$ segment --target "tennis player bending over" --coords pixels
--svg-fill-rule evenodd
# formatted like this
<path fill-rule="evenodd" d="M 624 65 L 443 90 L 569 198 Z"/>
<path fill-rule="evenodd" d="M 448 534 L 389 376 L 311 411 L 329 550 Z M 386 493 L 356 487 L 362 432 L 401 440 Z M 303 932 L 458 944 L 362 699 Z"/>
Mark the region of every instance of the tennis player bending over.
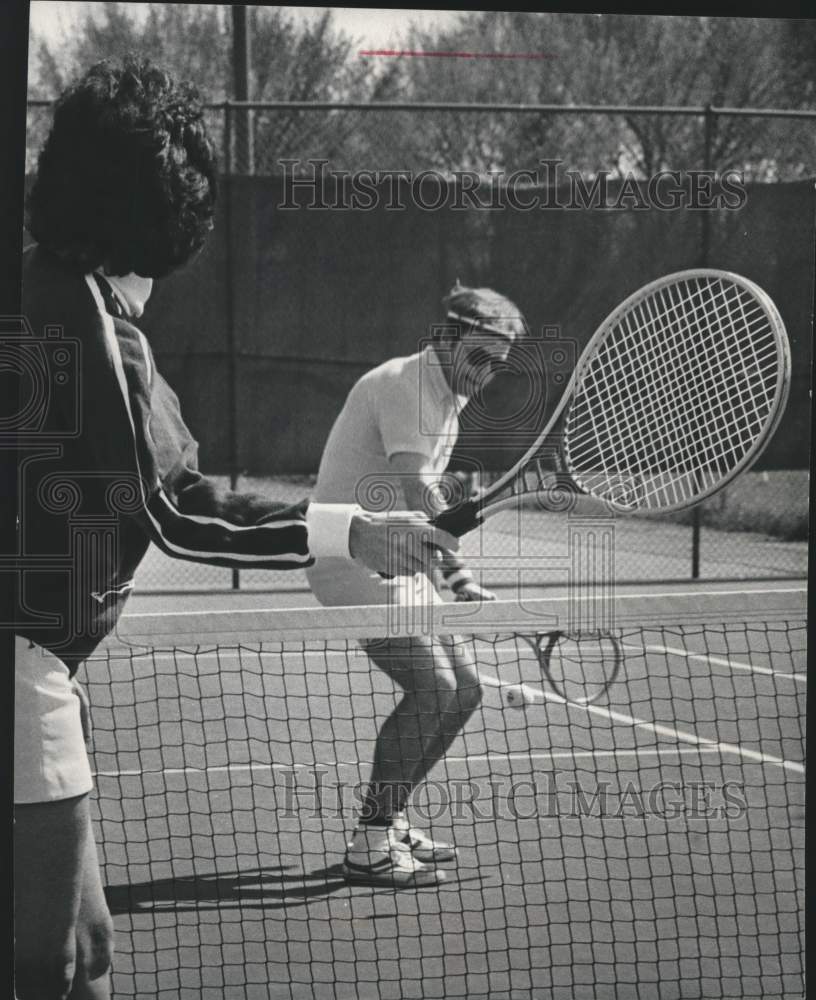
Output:
<path fill-rule="evenodd" d="M 457 546 L 454 538 L 430 528 L 425 515 L 408 513 L 399 525 L 348 505 L 284 505 L 262 495 L 231 492 L 198 471 L 197 444 L 183 421 L 177 397 L 157 370 L 148 340 L 136 326 L 155 278 L 163 277 L 195 256 L 212 227 L 216 194 L 215 158 L 194 91 L 146 61 L 130 59 L 122 66 L 104 63 L 93 68 L 60 98 L 31 195 L 29 228 L 38 243 L 24 258 L 23 305 L 33 332 L 33 353 L 63 366 L 54 379 L 52 413 L 32 458 L 21 464 L 20 545 L 32 565 L 18 589 L 16 614 L 14 791 L 15 985 L 18 1000 L 107 999 L 113 935 L 98 866 L 88 802 L 93 780 L 83 740 L 79 697 L 71 678 L 116 623 L 133 584 L 133 575 L 152 541 L 170 556 L 225 566 L 286 569 L 307 567 L 318 554 L 354 556 L 374 569 L 397 574 L 430 568 L 434 546 Z M 79 522 L 111 528 L 110 544 L 96 544 L 68 571 L 57 553 L 74 552 Z M 400 538 L 396 553 L 391 551 L 391 536 Z"/>
<path fill-rule="evenodd" d="M 396 507 L 419 508 L 434 516 L 443 509 L 440 485 L 458 434 L 458 415 L 468 398 L 489 382 L 526 326 L 517 306 L 491 289 L 472 289 L 457 285 L 446 299 L 447 319 L 433 343 L 413 356 L 392 359 L 367 373 L 354 385 L 331 431 L 321 460 L 314 497 L 317 501 L 371 506 L 386 492 L 393 491 Z M 371 777 L 360 816 L 345 857 L 344 872 L 348 880 L 402 887 L 431 884 L 445 880 L 434 864 L 455 859 L 455 847 L 438 842 L 410 825 L 405 811 L 410 794 L 446 752 L 480 702 L 481 695 L 476 665 L 464 644 L 452 638 L 414 637 L 362 643 L 372 661 L 403 689 L 403 697 L 379 731 Z M 421 573 L 386 579 L 350 559 L 319 558 L 306 572 L 314 594 L 323 605 L 431 604 L 442 601 L 429 576 Z M 457 600 L 493 599 L 493 595 L 479 587 L 458 559 L 450 553 L 440 557 L 438 572 Z"/>

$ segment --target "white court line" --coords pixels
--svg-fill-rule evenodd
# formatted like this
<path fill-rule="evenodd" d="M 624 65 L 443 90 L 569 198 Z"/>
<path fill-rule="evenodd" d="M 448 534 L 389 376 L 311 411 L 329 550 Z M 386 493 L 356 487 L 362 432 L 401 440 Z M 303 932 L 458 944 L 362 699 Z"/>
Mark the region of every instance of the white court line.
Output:
<path fill-rule="evenodd" d="M 665 653 L 690 660 L 705 662 L 713 665 L 722 666 L 735 670 L 740 670 L 788 680 L 796 683 L 807 684 L 807 675 L 777 671 L 770 668 L 740 662 L 721 657 L 691 652 L 681 648 L 656 645 L 641 646 L 625 645 L 624 649 L 642 652 L 656 652 Z"/>
<path fill-rule="evenodd" d="M 490 753 L 482 755 L 444 756 L 443 762 L 453 763 L 470 762 L 489 762 L 495 760 L 548 760 L 593 758 L 600 757 L 651 757 L 711 754 L 719 753 L 718 748 L 713 746 L 692 747 L 633 748 L 629 749 L 543 752 L 529 753 Z M 146 775 L 184 775 L 189 774 L 240 773 L 276 770 L 312 770 L 317 767 L 351 767 L 368 766 L 368 761 L 339 761 L 335 760 L 288 764 L 270 763 L 217 765 L 212 767 L 165 768 L 154 771 L 139 769 L 93 772 L 94 777 L 136 777 Z"/>
<path fill-rule="evenodd" d="M 774 755 L 748 749 L 737 744 L 711 739 L 671 726 L 652 722 L 592 704 L 584 705 L 569 701 L 554 693 L 544 690 L 544 698 L 563 704 L 569 709 L 575 709 L 635 728 L 644 729 L 660 736 L 664 736 L 698 746 L 706 746 L 716 748 L 724 754 L 734 755 L 760 763 L 774 765 L 799 774 L 805 774 L 805 765 L 792 761 L 788 761 Z"/>
<path fill-rule="evenodd" d="M 529 704 L 550 701 L 565 705 L 567 709 L 579 710 L 591 714 L 634 728 L 643 729 L 657 735 L 693 745 L 699 748 L 709 748 L 725 755 L 733 755 L 748 760 L 780 767 L 797 774 L 805 774 L 804 765 L 794 761 L 789 761 L 774 755 L 748 749 L 737 744 L 711 739 L 671 726 L 654 722 L 591 704 L 585 705 L 570 701 L 549 690 L 541 690 L 525 685 L 506 684 L 491 676 L 480 673 L 480 682 L 489 686 L 507 689 L 524 689 L 525 699 Z"/>

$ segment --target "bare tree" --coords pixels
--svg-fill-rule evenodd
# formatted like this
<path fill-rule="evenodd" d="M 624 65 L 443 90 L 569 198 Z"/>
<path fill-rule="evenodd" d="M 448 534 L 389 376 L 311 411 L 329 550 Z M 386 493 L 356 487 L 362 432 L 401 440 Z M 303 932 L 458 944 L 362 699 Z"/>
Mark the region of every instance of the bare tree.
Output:
<path fill-rule="evenodd" d="M 150 3 L 138 17 L 133 4 L 105 3 L 89 8 L 70 37 L 56 45 L 42 38 L 33 38 L 30 97 L 50 99 L 61 92 L 73 77 L 103 58 L 118 58 L 130 52 L 146 55 L 178 76 L 194 81 L 206 102 L 220 102 L 232 96 L 232 42 L 228 8 L 220 5 Z M 252 7 L 250 25 L 252 44 L 251 96 L 257 101 L 370 100 L 390 96 L 389 83 L 395 72 L 393 67 L 380 68 L 370 62 L 353 58 L 355 42 L 336 27 L 336 19 L 329 11 L 315 23 L 301 22 L 285 7 Z M 254 115 L 257 160 L 256 169 L 275 171 L 277 160 L 284 157 L 335 156 L 349 144 L 349 138 L 359 124 L 358 116 L 289 111 Z M 47 128 L 47 116 L 32 116 L 29 133 L 29 148 L 39 146 Z M 223 115 L 212 114 L 210 124 L 216 140 L 223 149 Z"/>
<path fill-rule="evenodd" d="M 404 90 L 415 100 L 492 101 L 577 104 L 706 105 L 804 107 L 816 102 L 816 23 L 729 18 L 490 12 L 464 14 L 457 28 L 442 34 L 414 32 L 411 48 L 487 53 L 547 55 L 546 59 L 497 59 L 486 74 L 482 60 L 450 59 L 406 60 L 402 68 Z M 420 158 L 483 170 L 531 167 L 540 158 L 560 158 L 583 172 L 631 170 L 644 177 L 660 169 L 689 169 L 703 166 L 703 131 L 700 119 L 660 115 L 582 118 L 567 116 L 495 116 L 484 127 L 472 119 L 441 114 L 426 125 Z M 758 118 L 717 119 L 711 162 L 716 168 L 739 167 L 758 179 L 804 176 L 816 168 L 816 140 L 812 129 Z"/>
<path fill-rule="evenodd" d="M 453 29 L 410 31 L 402 45 L 419 51 L 491 54 L 505 58 L 419 58 L 378 61 L 358 58 L 355 41 L 339 29 L 332 13 L 306 24 L 282 7 L 251 7 L 252 97 L 272 101 L 362 101 L 383 100 L 527 104 L 710 105 L 802 107 L 816 104 L 816 22 L 736 18 L 487 12 L 464 12 Z M 255 171 L 276 172 L 279 159 L 324 158 L 339 169 L 489 171 L 534 170 L 541 159 L 558 159 L 591 178 L 601 170 L 647 176 L 660 169 L 683 170 L 703 167 L 703 127 L 701 117 L 579 115 L 314 111 L 289 109 L 254 113 Z M 101 58 L 140 50 L 198 85 L 206 101 L 222 101 L 231 95 L 231 39 L 228 9 L 218 5 L 148 4 L 144 15 L 135 18 L 132 4 L 96 4 L 69 39 L 57 46 L 35 39 L 32 96 L 53 97 L 75 73 Z M 772 180 L 808 176 L 816 169 L 816 138 L 813 128 L 799 122 L 719 117 L 714 124 L 711 166 L 742 169 L 752 179 Z M 29 145 L 38 145 L 46 126 L 32 114 Z M 223 115 L 212 115 L 211 126 L 223 149 Z"/>

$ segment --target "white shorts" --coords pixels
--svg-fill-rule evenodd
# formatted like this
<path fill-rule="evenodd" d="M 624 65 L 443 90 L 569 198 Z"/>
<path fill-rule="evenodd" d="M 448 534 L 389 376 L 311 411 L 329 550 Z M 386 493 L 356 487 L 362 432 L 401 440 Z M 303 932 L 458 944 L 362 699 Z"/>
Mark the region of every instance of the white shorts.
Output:
<path fill-rule="evenodd" d="M 18 636 L 15 643 L 14 803 L 19 804 L 43 803 L 75 797 L 89 792 L 93 786 L 91 771 L 82 731 L 80 701 L 72 686 L 68 669 L 56 656 Z"/>
<path fill-rule="evenodd" d="M 306 569 L 307 579 L 312 592 L 320 603 L 327 606 L 393 605 L 406 606 L 440 604 L 444 603 L 430 579 L 423 574 L 386 579 L 353 559 L 337 557 L 327 557 L 319 560 Z"/>

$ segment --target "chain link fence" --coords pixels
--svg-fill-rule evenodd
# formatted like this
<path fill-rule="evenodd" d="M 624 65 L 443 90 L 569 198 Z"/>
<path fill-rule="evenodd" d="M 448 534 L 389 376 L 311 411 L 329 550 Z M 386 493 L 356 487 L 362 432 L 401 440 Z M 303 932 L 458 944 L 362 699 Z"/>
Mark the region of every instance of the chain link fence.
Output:
<path fill-rule="evenodd" d="M 703 506 L 700 528 L 695 530 L 690 513 L 662 518 L 619 518 L 614 525 L 614 563 L 616 578 L 619 582 L 674 581 L 697 579 L 744 580 L 806 577 L 808 554 L 807 531 L 809 481 L 807 470 L 751 471 Z M 522 523 L 509 512 L 494 516 L 483 529 L 463 539 L 462 552 L 475 574 L 485 586 L 497 588 L 533 588 L 561 582 L 553 576 L 553 567 L 561 565 L 567 554 L 567 516 L 539 513 L 526 515 Z M 230 570 L 173 560 L 152 547 L 137 575 L 138 592 L 232 589 L 234 582 Z M 238 488 L 260 490 L 279 500 L 295 502 L 309 495 L 315 476 L 240 478 Z M 242 589 L 308 591 L 305 574 L 300 571 L 274 572 L 258 570 L 240 572 L 238 584 Z"/>
<path fill-rule="evenodd" d="M 294 104 L 209 105 L 205 115 L 223 168 L 215 235 L 194 266 L 157 285 L 143 323 L 164 375 L 179 393 L 187 420 L 201 442 L 202 466 L 236 489 L 258 489 L 277 499 L 297 501 L 309 495 L 323 442 L 350 386 L 363 372 L 390 357 L 411 352 L 437 316 L 438 301 L 455 278 L 496 287 L 518 302 L 533 325 L 556 321 L 580 342 L 620 299 L 652 277 L 691 266 L 714 265 L 746 274 L 767 289 L 783 313 L 793 345 L 794 375 L 789 412 L 762 464 L 705 504 L 680 517 L 618 519 L 615 526 L 615 573 L 619 581 L 801 577 L 807 572 L 810 339 L 812 256 L 814 130 L 801 125 L 816 113 L 713 108 L 620 108 Z M 464 541 L 463 550 L 487 586 L 547 583 L 549 566 L 562 557 L 567 537 L 564 515 L 536 512 L 519 521 L 503 514 Z M 754 184 L 741 211 L 639 210 L 638 197 L 653 197 L 647 178 L 673 159 L 685 172 L 740 170 Z M 138 573 L 139 590 L 307 589 L 301 572 L 233 571 L 168 559 L 153 549 Z M 549 212 L 507 210 L 508 175 L 540 165 L 517 190 L 555 200 Z M 33 101 L 29 108 L 28 167 L 31 175 L 50 123 L 50 106 Z M 308 212 L 281 209 L 287 200 L 317 199 Z M 414 206 L 379 211 L 384 194 Z M 557 164 L 553 150 L 570 150 L 570 159 Z M 562 205 L 577 192 L 584 205 Z M 613 207 L 592 203 L 605 193 Z"/>

